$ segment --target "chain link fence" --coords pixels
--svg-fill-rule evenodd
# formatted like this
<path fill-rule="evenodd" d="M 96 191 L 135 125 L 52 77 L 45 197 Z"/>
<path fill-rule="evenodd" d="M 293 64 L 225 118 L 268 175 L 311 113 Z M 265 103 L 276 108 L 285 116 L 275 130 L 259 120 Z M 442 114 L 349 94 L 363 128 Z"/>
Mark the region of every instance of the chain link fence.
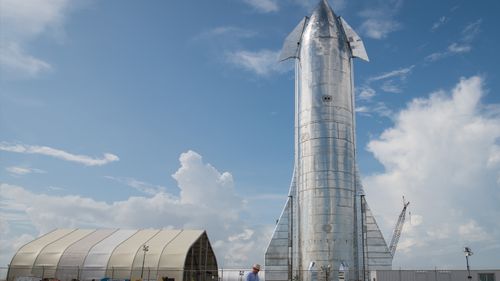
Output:
<path fill-rule="evenodd" d="M 168 268 L 113 268 L 109 269 L 99 268 L 87 268 L 69 267 L 65 268 L 45 267 L 18 267 L 12 268 L 0 267 L 0 281 L 135 281 L 139 280 L 146 281 L 245 281 L 247 274 L 252 270 L 248 269 L 221 269 L 209 271 Z M 310 281 L 363 281 L 483 281 L 500 281 L 500 270 L 471 270 L 469 274 L 468 270 L 451 270 L 436 269 L 432 270 L 383 270 L 360 272 L 350 271 L 320 270 L 313 272 L 309 271 L 295 274 L 290 281 L 298 281 L 302 279 Z M 263 271 L 259 272 L 260 280 L 279 280 L 287 281 L 288 272 L 279 271 Z"/>

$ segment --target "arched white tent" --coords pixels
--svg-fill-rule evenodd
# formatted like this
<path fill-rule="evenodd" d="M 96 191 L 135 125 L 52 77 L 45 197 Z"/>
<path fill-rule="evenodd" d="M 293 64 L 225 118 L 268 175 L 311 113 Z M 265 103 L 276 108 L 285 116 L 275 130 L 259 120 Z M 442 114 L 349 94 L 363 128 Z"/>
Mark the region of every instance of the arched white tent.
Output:
<path fill-rule="evenodd" d="M 202 230 L 167 230 L 149 229 L 135 230 L 113 229 L 57 229 L 32 241 L 20 248 L 13 258 L 9 268 L 7 281 L 15 281 L 17 277 L 55 278 L 63 281 L 78 280 L 100 280 L 105 278 L 135 281 L 139 279 L 157 280 L 168 279 L 178 281 L 205 281 L 217 279 L 217 262 L 206 232 Z"/>

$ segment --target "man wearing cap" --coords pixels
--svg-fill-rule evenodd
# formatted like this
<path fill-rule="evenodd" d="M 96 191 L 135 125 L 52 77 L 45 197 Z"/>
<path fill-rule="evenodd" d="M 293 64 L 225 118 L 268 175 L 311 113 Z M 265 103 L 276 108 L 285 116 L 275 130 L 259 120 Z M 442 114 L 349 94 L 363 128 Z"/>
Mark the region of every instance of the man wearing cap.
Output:
<path fill-rule="evenodd" d="M 252 266 L 252 270 L 246 277 L 246 281 L 259 281 L 259 278 L 258 273 L 260 270 L 260 264 L 255 264 Z"/>

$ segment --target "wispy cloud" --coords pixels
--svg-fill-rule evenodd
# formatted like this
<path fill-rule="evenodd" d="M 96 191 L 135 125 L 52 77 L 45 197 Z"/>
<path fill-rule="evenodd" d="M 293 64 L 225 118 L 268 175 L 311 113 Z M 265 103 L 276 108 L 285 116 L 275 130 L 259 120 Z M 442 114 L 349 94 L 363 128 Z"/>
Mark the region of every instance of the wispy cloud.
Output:
<path fill-rule="evenodd" d="M 435 32 L 444 25 L 451 21 L 452 17 L 452 14 L 461 6 L 457 5 L 449 9 L 449 12 L 445 15 L 441 16 L 438 20 L 433 23 L 431 29 L 432 32 Z"/>
<path fill-rule="evenodd" d="M 137 180 L 133 178 L 125 177 L 121 177 L 105 176 L 105 178 L 131 187 L 137 190 L 146 194 L 153 195 L 154 195 L 160 192 L 165 192 L 166 190 L 165 186 L 156 185 L 141 181 Z"/>
<path fill-rule="evenodd" d="M 2 39 L 0 42 L 0 65 L 3 70 L 3 74 L 10 78 L 32 78 L 51 69 L 51 64 L 43 59 L 37 58 L 26 52 L 26 45 L 35 38 L 46 35 L 51 35 L 55 38 L 57 35 L 62 33 L 62 27 L 65 20 L 65 15 L 69 11 L 70 1 L 66 0 L 50 0 L 28 1 L 4 0 L 0 2 L 0 9 L 2 12 L 0 19 L 0 26 L 2 26 Z"/>
<path fill-rule="evenodd" d="M 382 84 L 380 88 L 385 92 L 392 93 L 402 93 L 403 91 L 399 84 L 395 84 L 397 83 L 393 80 L 387 80 Z"/>
<path fill-rule="evenodd" d="M 368 106 L 360 106 L 355 108 L 355 112 L 363 114 L 371 112 L 370 111 L 370 110 Z"/>
<path fill-rule="evenodd" d="M 462 31 L 460 40 L 458 42 L 454 42 L 449 45 L 445 51 L 437 52 L 430 54 L 424 59 L 429 62 L 432 62 L 448 57 L 458 54 L 468 53 L 473 50 L 472 44 L 475 39 L 480 32 L 481 22 L 482 24 L 482 19 L 480 19 L 467 25 Z"/>
<path fill-rule="evenodd" d="M 431 31 L 435 31 L 443 25 L 449 21 L 449 18 L 445 16 L 441 16 L 433 25 L 432 24 Z"/>
<path fill-rule="evenodd" d="M 258 34 L 255 31 L 242 28 L 233 26 L 219 26 L 203 32 L 196 36 L 195 39 L 213 39 L 219 37 L 225 37 L 229 36 L 233 38 L 251 38 L 256 36 Z"/>
<path fill-rule="evenodd" d="M 11 78 L 17 78 L 21 77 L 32 78 L 38 76 L 40 73 L 48 71 L 52 69 L 52 66 L 47 62 L 37 58 L 25 53 L 17 43 L 4 44 L 0 43 L 0 66 L 1 66 L 8 71 Z"/>
<path fill-rule="evenodd" d="M 356 88 L 357 92 L 358 92 L 357 96 L 360 100 L 364 101 L 368 101 L 372 99 L 376 95 L 376 91 L 372 88 L 367 85 L 364 85 L 359 88 Z"/>
<path fill-rule="evenodd" d="M 231 52 L 227 52 L 226 57 L 227 61 L 231 64 L 241 68 L 255 73 L 261 76 L 268 76 L 274 73 L 283 73 L 291 70 L 291 66 L 286 63 L 282 63 L 278 62 L 279 51 L 265 50 L 261 50 L 256 52 L 241 50 L 242 51 Z"/>
<path fill-rule="evenodd" d="M 389 33 L 396 31 L 401 29 L 401 24 L 395 20 L 381 19 L 377 19 L 374 18 L 370 19 L 366 19 L 362 24 L 359 29 L 363 33 L 368 37 L 374 39 L 383 39 L 387 37 Z"/>
<path fill-rule="evenodd" d="M 408 75 L 410 75 L 415 65 L 411 65 L 411 66 L 394 70 L 375 76 L 368 78 L 367 81 L 368 84 L 379 81 L 384 81 L 380 87 L 383 91 L 393 93 L 402 93 L 402 85 L 405 81 Z"/>
<path fill-rule="evenodd" d="M 5 142 L 0 142 L 0 150 L 4 151 L 27 154 L 38 154 L 48 156 L 67 161 L 79 163 L 88 166 L 101 166 L 113 162 L 118 161 L 119 157 L 113 154 L 109 153 L 105 153 L 103 158 L 97 158 L 84 155 L 74 154 L 61 150 L 45 146 L 30 145 L 18 144 L 13 144 Z"/>
<path fill-rule="evenodd" d="M 42 174 L 42 173 L 46 173 L 46 171 L 39 169 L 32 168 L 26 167 L 10 166 L 12 167 L 7 167 L 6 170 L 7 171 L 12 174 L 15 175 L 22 176 L 20 175 L 25 175 L 33 173 Z"/>
<path fill-rule="evenodd" d="M 452 53 L 463 53 L 468 52 L 472 50 L 472 48 L 470 45 L 466 44 L 462 44 L 462 45 L 457 43 L 453 43 L 448 47 L 448 51 Z"/>
<path fill-rule="evenodd" d="M 391 0 L 389 1 L 376 1 L 374 6 L 368 8 L 360 12 L 360 16 L 365 19 L 364 20 L 359 29 L 359 31 L 369 38 L 376 39 L 382 39 L 386 38 L 389 34 L 402 28 L 402 24 L 395 20 L 395 17 L 399 10 L 402 5 L 403 0 Z M 371 1 L 371 5 L 373 5 Z"/>
<path fill-rule="evenodd" d="M 462 41 L 469 42 L 470 42 L 475 39 L 478 34 L 479 34 L 481 30 L 480 28 L 482 23 L 482 19 L 479 19 L 467 25 L 462 31 L 462 37 L 463 35 Z"/>
<path fill-rule="evenodd" d="M 379 75 L 368 78 L 369 83 L 370 82 L 377 81 L 392 78 L 406 79 L 407 75 L 410 74 L 415 65 L 411 65 L 411 66 L 404 68 L 402 68 L 384 73 Z"/>
<path fill-rule="evenodd" d="M 376 103 L 371 103 L 364 105 L 356 107 L 355 111 L 361 115 L 370 117 L 374 115 L 387 118 L 392 119 L 393 115 L 394 115 L 393 111 L 389 108 L 388 108 L 386 104 L 382 102 L 374 102 Z"/>
<path fill-rule="evenodd" d="M 266 13 L 279 11 L 278 1 L 276 0 L 243 0 L 245 3 L 251 6 L 260 12 Z"/>
<path fill-rule="evenodd" d="M 357 93 L 357 98 L 360 102 L 355 109 L 358 114 L 365 116 L 371 116 L 376 115 L 392 119 L 393 115 L 393 111 L 383 102 L 375 101 L 374 98 L 377 92 L 374 87 L 378 86 L 383 92 L 390 93 L 402 93 L 404 85 L 408 76 L 410 75 L 415 66 L 415 64 L 407 67 L 397 69 L 373 76 L 369 77 L 363 85 L 356 89 Z"/>
<path fill-rule="evenodd" d="M 55 186 L 49 186 L 46 188 L 50 191 L 62 191 L 67 189 Z"/>

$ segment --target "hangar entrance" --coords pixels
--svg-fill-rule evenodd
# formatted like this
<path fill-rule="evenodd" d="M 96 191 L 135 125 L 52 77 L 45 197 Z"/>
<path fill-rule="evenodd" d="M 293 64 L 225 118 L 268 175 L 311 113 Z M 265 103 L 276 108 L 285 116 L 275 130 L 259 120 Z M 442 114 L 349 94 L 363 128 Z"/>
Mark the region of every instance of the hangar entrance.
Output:
<path fill-rule="evenodd" d="M 208 239 L 208 238 L 205 232 L 194 244 L 190 249 L 185 261 L 184 266 L 184 272 L 183 281 L 207 281 L 218 280 L 218 271 L 217 262 L 215 256 Z"/>

